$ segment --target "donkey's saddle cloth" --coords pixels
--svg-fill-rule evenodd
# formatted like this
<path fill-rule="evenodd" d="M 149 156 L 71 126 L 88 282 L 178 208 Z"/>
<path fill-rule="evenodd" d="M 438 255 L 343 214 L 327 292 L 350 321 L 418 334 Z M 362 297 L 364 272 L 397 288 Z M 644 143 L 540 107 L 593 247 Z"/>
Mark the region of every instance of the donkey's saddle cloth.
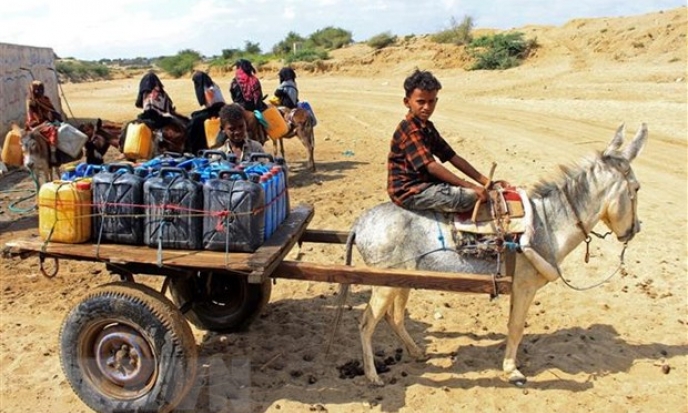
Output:
<path fill-rule="evenodd" d="M 489 191 L 489 202 L 481 203 L 474 222 L 472 218 L 473 211 L 464 212 L 455 214 L 454 223 L 456 230 L 462 232 L 466 232 L 482 234 L 519 234 L 524 232 L 527 224 L 531 221 L 532 217 L 528 216 L 530 209 L 524 204 L 529 202 L 525 191 L 518 188 L 511 187 Z"/>

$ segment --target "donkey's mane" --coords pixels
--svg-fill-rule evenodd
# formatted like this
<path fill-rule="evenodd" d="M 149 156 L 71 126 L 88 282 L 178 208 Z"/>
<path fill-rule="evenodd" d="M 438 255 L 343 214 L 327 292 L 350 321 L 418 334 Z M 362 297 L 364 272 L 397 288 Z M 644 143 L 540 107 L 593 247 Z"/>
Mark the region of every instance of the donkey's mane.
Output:
<path fill-rule="evenodd" d="M 578 200 L 588 199 L 590 190 L 590 183 L 596 179 L 595 168 L 603 165 L 621 170 L 624 164 L 628 165 L 628 161 L 618 152 L 610 154 L 602 154 L 602 152 L 598 152 L 594 156 L 586 158 L 573 165 L 559 165 L 559 175 L 554 180 L 539 180 L 530 190 L 528 195 L 532 198 L 546 198 L 563 190 L 567 192 L 572 200 L 577 203 Z"/>

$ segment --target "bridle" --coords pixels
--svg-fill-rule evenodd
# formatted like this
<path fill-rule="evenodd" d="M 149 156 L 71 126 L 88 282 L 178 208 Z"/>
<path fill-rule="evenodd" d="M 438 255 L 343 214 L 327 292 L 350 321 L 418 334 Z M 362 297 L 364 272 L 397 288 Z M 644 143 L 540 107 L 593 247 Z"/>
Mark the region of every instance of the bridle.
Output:
<path fill-rule="evenodd" d="M 599 239 L 604 239 L 613 232 L 609 231 L 602 235 L 592 230 L 588 231 L 582 221 L 578 212 L 575 208 L 570 196 L 567 191 L 561 190 L 563 193 L 569 208 L 573 213 L 576 220 L 576 226 L 580 229 L 583 234 L 586 245 L 586 250 L 584 260 L 586 264 L 589 262 L 590 255 L 589 248 L 591 240 L 590 234 L 594 235 Z M 563 276 L 557 264 L 556 269 L 559 274 L 559 278 L 569 287 L 578 291 L 582 291 L 591 289 L 601 285 L 609 281 L 619 270 L 623 270 L 625 264 L 624 259 L 626 250 L 628 245 L 628 241 L 624 241 L 622 250 L 619 256 L 619 266 L 610 275 L 600 282 L 586 287 L 576 287 L 570 284 Z M 630 166 L 625 172 L 621 170 L 615 166 L 615 167 L 622 175 L 626 182 L 626 187 L 632 203 L 631 208 L 633 216 L 631 221 L 632 223 L 630 231 L 633 235 L 637 233 L 636 229 L 637 211 L 637 198 L 631 188 L 629 174 L 632 170 Z"/>

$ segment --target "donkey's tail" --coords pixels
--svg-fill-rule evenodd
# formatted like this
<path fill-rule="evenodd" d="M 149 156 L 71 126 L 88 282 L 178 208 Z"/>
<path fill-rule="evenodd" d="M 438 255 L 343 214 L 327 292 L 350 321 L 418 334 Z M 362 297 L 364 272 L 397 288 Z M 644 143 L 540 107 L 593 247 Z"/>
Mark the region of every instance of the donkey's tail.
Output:
<path fill-rule="evenodd" d="M 339 287 L 338 297 L 336 301 L 336 305 L 335 316 L 332 325 L 333 325 L 331 334 L 327 344 L 325 355 L 328 355 L 337 332 L 339 322 L 342 316 L 343 308 L 349 293 L 350 288 L 350 284 L 340 284 Z M 353 245 L 355 241 L 355 232 L 353 229 L 347 237 L 346 246 L 345 265 L 351 265 L 352 261 L 352 257 Z"/>

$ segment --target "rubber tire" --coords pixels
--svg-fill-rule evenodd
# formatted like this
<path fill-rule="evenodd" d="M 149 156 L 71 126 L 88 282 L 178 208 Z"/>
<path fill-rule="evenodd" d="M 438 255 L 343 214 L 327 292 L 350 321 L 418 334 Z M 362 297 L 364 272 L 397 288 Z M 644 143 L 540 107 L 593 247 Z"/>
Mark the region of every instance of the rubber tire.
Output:
<path fill-rule="evenodd" d="M 173 302 L 184 311 L 184 317 L 199 329 L 221 333 L 228 333 L 246 330 L 254 320 L 258 317 L 269 301 L 272 289 L 271 280 L 267 280 L 260 284 L 249 284 L 247 277 L 215 272 L 202 271 L 188 277 L 170 277 L 170 292 Z"/>
<path fill-rule="evenodd" d="M 163 295 L 147 286 L 126 282 L 115 282 L 98 287 L 81 300 L 66 316 L 60 332 L 60 361 L 68 382 L 79 398 L 92 409 L 99 412 L 120 412 L 124 411 L 151 412 L 168 412 L 174 409 L 188 393 L 195 380 L 198 361 L 198 352 L 191 328 L 176 307 Z M 154 373 L 143 375 L 145 382 L 128 386 L 118 383 L 102 371 L 104 364 L 98 362 L 96 351 L 107 347 L 108 337 L 115 336 L 118 328 L 132 334 L 126 337 L 136 337 L 152 355 L 152 360 L 144 355 L 137 360 L 152 361 L 147 367 Z"/>

